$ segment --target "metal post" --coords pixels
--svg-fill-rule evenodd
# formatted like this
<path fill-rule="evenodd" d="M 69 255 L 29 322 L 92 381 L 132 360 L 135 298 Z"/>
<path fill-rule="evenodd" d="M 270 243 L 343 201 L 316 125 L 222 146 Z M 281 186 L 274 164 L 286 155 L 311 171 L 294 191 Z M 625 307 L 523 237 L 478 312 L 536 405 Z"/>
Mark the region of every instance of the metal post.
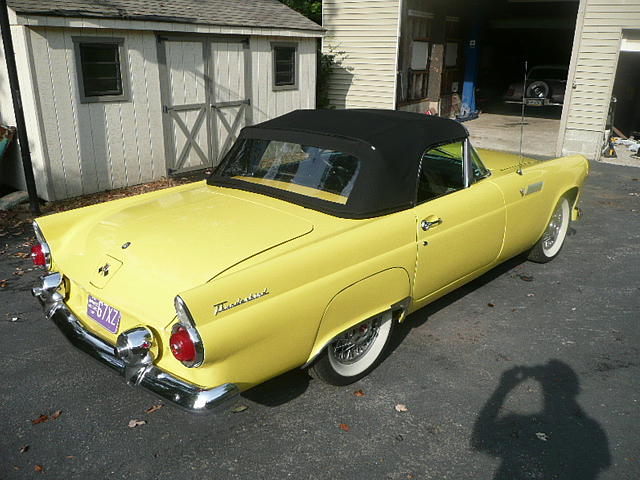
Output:
<path fill-rule="evenodd" d="M 31 159 L 28 140 L 25 123 L 15 57 L 10 29 L 8 14 L 8 10 L 6 0 L 0 0 L 0 27 L 6 61 L 16 123 L 17 136 L 19 144 L 26 185 L 30 203 L 30 210 L 35 216 L 40 214 L 37 192 Z"/>

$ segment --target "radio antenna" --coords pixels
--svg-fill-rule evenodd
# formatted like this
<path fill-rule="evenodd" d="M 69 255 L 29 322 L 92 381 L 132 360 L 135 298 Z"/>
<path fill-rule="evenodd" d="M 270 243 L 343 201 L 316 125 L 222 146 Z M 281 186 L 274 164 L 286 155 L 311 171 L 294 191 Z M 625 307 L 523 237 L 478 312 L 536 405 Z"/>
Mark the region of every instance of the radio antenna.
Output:
<path fill-rule="evenodd" d="M 526 97 L 527 77 L 528 63 L 526 59 L 524 62 L 524 77 L 522 93 L 521 119 L 520 126 L 520 134 L 519 157 L 519 163 L 517 173 L 522 176 L 522 160 L 523 158 L 522 154 L 523 144 L 523 136 L 525 121 L 525 101 Z"/>

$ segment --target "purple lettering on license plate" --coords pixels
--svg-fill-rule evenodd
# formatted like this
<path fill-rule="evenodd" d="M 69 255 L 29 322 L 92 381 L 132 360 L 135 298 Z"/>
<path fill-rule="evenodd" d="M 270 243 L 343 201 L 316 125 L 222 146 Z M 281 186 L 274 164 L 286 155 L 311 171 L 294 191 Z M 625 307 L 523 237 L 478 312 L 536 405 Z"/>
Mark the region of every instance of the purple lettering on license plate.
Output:
<path fill-rule="evenodd" d="M 88 295 L 87 312 L 88 316 L 98 322 L 110 332 L 115 334 L 118 330 L 121 317 L 121 312 L 113 307 L 101 301 L 90 295 Z"/>

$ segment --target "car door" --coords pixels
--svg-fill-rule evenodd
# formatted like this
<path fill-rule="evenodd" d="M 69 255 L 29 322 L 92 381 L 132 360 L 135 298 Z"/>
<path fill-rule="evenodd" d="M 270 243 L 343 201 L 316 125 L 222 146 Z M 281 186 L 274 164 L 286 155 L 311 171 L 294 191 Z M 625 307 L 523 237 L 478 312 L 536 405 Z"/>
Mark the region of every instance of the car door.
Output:
<path fill-rule="evenodd" d="M 479 158 L 470 154 L 471 148 L 467 139 L 431 149 L 423 155 L 418 181 L 417 204 L 415 208 L 417 251 L 417 260 L 414 285 L 414 299 L 419 302 L 435 295 L 453 283 L 491 264 L 498 256 L 502 248 L 505 228 L 505 208 L 502 193 L 487 177 L 489 173 L 481 164 Z"/>

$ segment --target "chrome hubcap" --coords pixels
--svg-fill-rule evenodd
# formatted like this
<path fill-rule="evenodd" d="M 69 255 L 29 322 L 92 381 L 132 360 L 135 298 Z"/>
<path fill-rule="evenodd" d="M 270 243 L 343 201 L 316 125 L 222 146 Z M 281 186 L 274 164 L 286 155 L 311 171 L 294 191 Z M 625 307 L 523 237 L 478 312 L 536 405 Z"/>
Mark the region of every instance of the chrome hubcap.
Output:
<path fill-rule="evenodd" d="M 378 335 L 380 324 L 380 319 L 374 319 L 361 324 L 349 330 L 336 339 L 331 345 L 331 350 L 335 359 L 344 364 L 350 364 L 355 362 L 365 355 L 371 347 Z"/>
<path fill-rule="evenodd" d="M 546 249 L 550 249 L 554 245 L 558 238 L 563 222 L 563 216 L 562 205 L 554 212 L 549 225 L 543 236 L 543 247 Z"/>

